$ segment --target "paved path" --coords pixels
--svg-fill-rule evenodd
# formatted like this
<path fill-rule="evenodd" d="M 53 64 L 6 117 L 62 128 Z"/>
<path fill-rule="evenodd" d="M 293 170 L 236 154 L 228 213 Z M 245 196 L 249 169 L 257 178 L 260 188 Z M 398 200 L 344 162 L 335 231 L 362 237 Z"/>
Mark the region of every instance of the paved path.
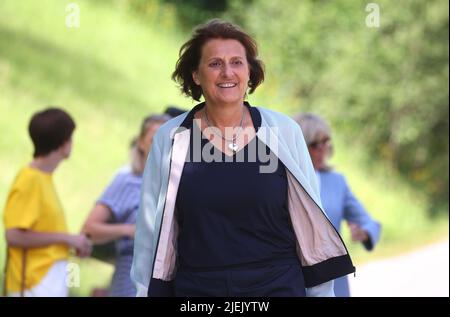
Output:
<path fill-rule="evenodd" d="M 357 268 L 356 274 L 356 278 L 349 276 L 351 292 L 352 296 L 361 297 L 369 296 L 374 297 L 382 296 L 393 297 L 408 297 L 412 296 L 425 297 L 431 296 L 444 297 L 449 297 L 449 241 L 447 240 L 442 242 L 431 245 L 403 255 L 388 259 L 372 262 Z"/>

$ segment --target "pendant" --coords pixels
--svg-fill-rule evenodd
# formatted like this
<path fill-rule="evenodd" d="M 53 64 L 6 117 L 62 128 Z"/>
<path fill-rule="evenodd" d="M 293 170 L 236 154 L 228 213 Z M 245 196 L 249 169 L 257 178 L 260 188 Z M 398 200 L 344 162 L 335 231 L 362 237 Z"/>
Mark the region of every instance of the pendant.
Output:
<path fill-rule="evenodd" d="M 228 145 L 229 149 L 233 151 L 234 152 L 236 152 L 238 150 L 238 146 L 237 144 L 233 142 L 234 143 L 229 143 Z"/>

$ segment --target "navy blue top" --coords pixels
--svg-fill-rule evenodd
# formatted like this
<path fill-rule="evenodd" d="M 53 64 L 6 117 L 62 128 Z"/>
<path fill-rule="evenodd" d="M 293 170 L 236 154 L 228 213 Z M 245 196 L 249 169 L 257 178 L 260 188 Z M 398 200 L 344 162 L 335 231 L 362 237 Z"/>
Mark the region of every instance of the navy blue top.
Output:
<path fill-rule="evenodd" d="M 210 269 L 267 263 L 299 263 L 296 251 L 296 240 L 287 206 L 287 191 L 288 187 L 285 167 L 263 142 L 256 137 L 232 157 L 228 156 L 213 146 L 208 139 L 202 137 L 201 148 L 208 145 L 212 151 L 218 151 L 221 157 L 220 161 L 206 162 L 203 157 L 200 161 L 194 161 L 194 151 L 189 151 L 189 158 L 185 163 L 178 190 L 176 205 L 179 226 L 178 251 L 180 267 L 186 269 Z M 255 129 L 258 130 L 261 120 L 259 112 L 247 104 L 250 111 Z M 260 173 L 260 165 L 273 164 L 277 163 L 275 173 Z M 193 135 L 200 132 L 197 124 L 192 124 L 190 149 L 193 149 Z M 257 153 L 263 149 L 266 156 L 262 157 Z M 255 150 L 256 154 L 249 157 L 249 153 Z M 238 156 L 245 159 L 237 161 Z"/>

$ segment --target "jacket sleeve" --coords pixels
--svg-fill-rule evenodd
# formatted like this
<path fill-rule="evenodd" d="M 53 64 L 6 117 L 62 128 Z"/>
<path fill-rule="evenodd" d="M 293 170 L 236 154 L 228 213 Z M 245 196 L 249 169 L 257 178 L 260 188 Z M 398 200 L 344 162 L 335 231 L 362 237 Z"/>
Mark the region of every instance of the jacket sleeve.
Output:
<path fill-rule="evenodd" d="M 295 125 L 297 131 L 294 130 L 297 149 L 296 154 L 299 165 L 305 177 L 308 182 L 311 189 L 312 193 L 315 197 L 313 197 L 323 211 L 322 204 L 320 198 L 320 193 L 319 186 L 310 155 L 302 132 L 298 124 Z M 331 280 L 324 283 L 306 289 L 306 297 L 335 297 L 334 288 L 334 280 Z"/>
<path fill-rule="evenodd" d="M 373 249 L 379 240 L 381 229 L 380 223 L 372 219 L 370 215 L 359 201 L 354 195 L 350 189 L 345 179 L 343 179 L 345 188 L 344 209 L 344 219 L 350 222 L 358 224 L 361 228 L 367 232 L 369 236 L 368 240 L 363 242 L 364 247 L 369 251 Z"/>
<path fill-rule="evenodd" d="M 319 185 L 312 162 L 307 145 L 304 138 L 303 134 L 299 125 L 293 121 L 293 127 L 294 139 L 296 143 L 296 149 L 295 153 L 292 153 L 298 164 L 310 187 L 310 190 L 314 200 L 320 207 L 323 211 L 323 209 L 320 197 L 320 192 Z"/>
<path fill-rule="evenodd" d="M 159 195 L 161 191 L 161 160 L 162 152 L 160 142 L 161 142 L 157 132 L 154 137 L 151 149 L 146 164 L 143 175 L 140 203 L 137 215 L 136 224 L 136 229 L 134 243 L 134 252 L 132 266 L 130 274 L 132 280 L 136 288 L 138 297 L 144 296 L 148 296 L 148 289 L 151 277 L 153 264 L 152 256 L 156 248 L 157 241 L 154 238 L 157 233 L 155 233 L 155 226 L 157 222 L 157 217 L 156 213 Z"/>
<path fill-rule="evenodd" d="M 329 280 L 331 281 L 326 282 L 310 288 L 306 288 L 306 296 L 309 297 L 335 297 L 334 288 L 334 280 Z"/>

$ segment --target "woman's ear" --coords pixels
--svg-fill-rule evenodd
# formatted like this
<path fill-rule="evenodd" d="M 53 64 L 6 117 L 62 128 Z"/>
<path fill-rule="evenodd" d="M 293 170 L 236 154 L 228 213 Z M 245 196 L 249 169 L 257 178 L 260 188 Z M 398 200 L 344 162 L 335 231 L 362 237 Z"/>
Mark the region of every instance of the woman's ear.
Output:
<path fill-rule="evenodd" d="M 193 71 L 192 73 L 192 77 L 195 84 L 200 85 L 200 82 L 198 78 L 198 73 L 197 71 Z"/>

